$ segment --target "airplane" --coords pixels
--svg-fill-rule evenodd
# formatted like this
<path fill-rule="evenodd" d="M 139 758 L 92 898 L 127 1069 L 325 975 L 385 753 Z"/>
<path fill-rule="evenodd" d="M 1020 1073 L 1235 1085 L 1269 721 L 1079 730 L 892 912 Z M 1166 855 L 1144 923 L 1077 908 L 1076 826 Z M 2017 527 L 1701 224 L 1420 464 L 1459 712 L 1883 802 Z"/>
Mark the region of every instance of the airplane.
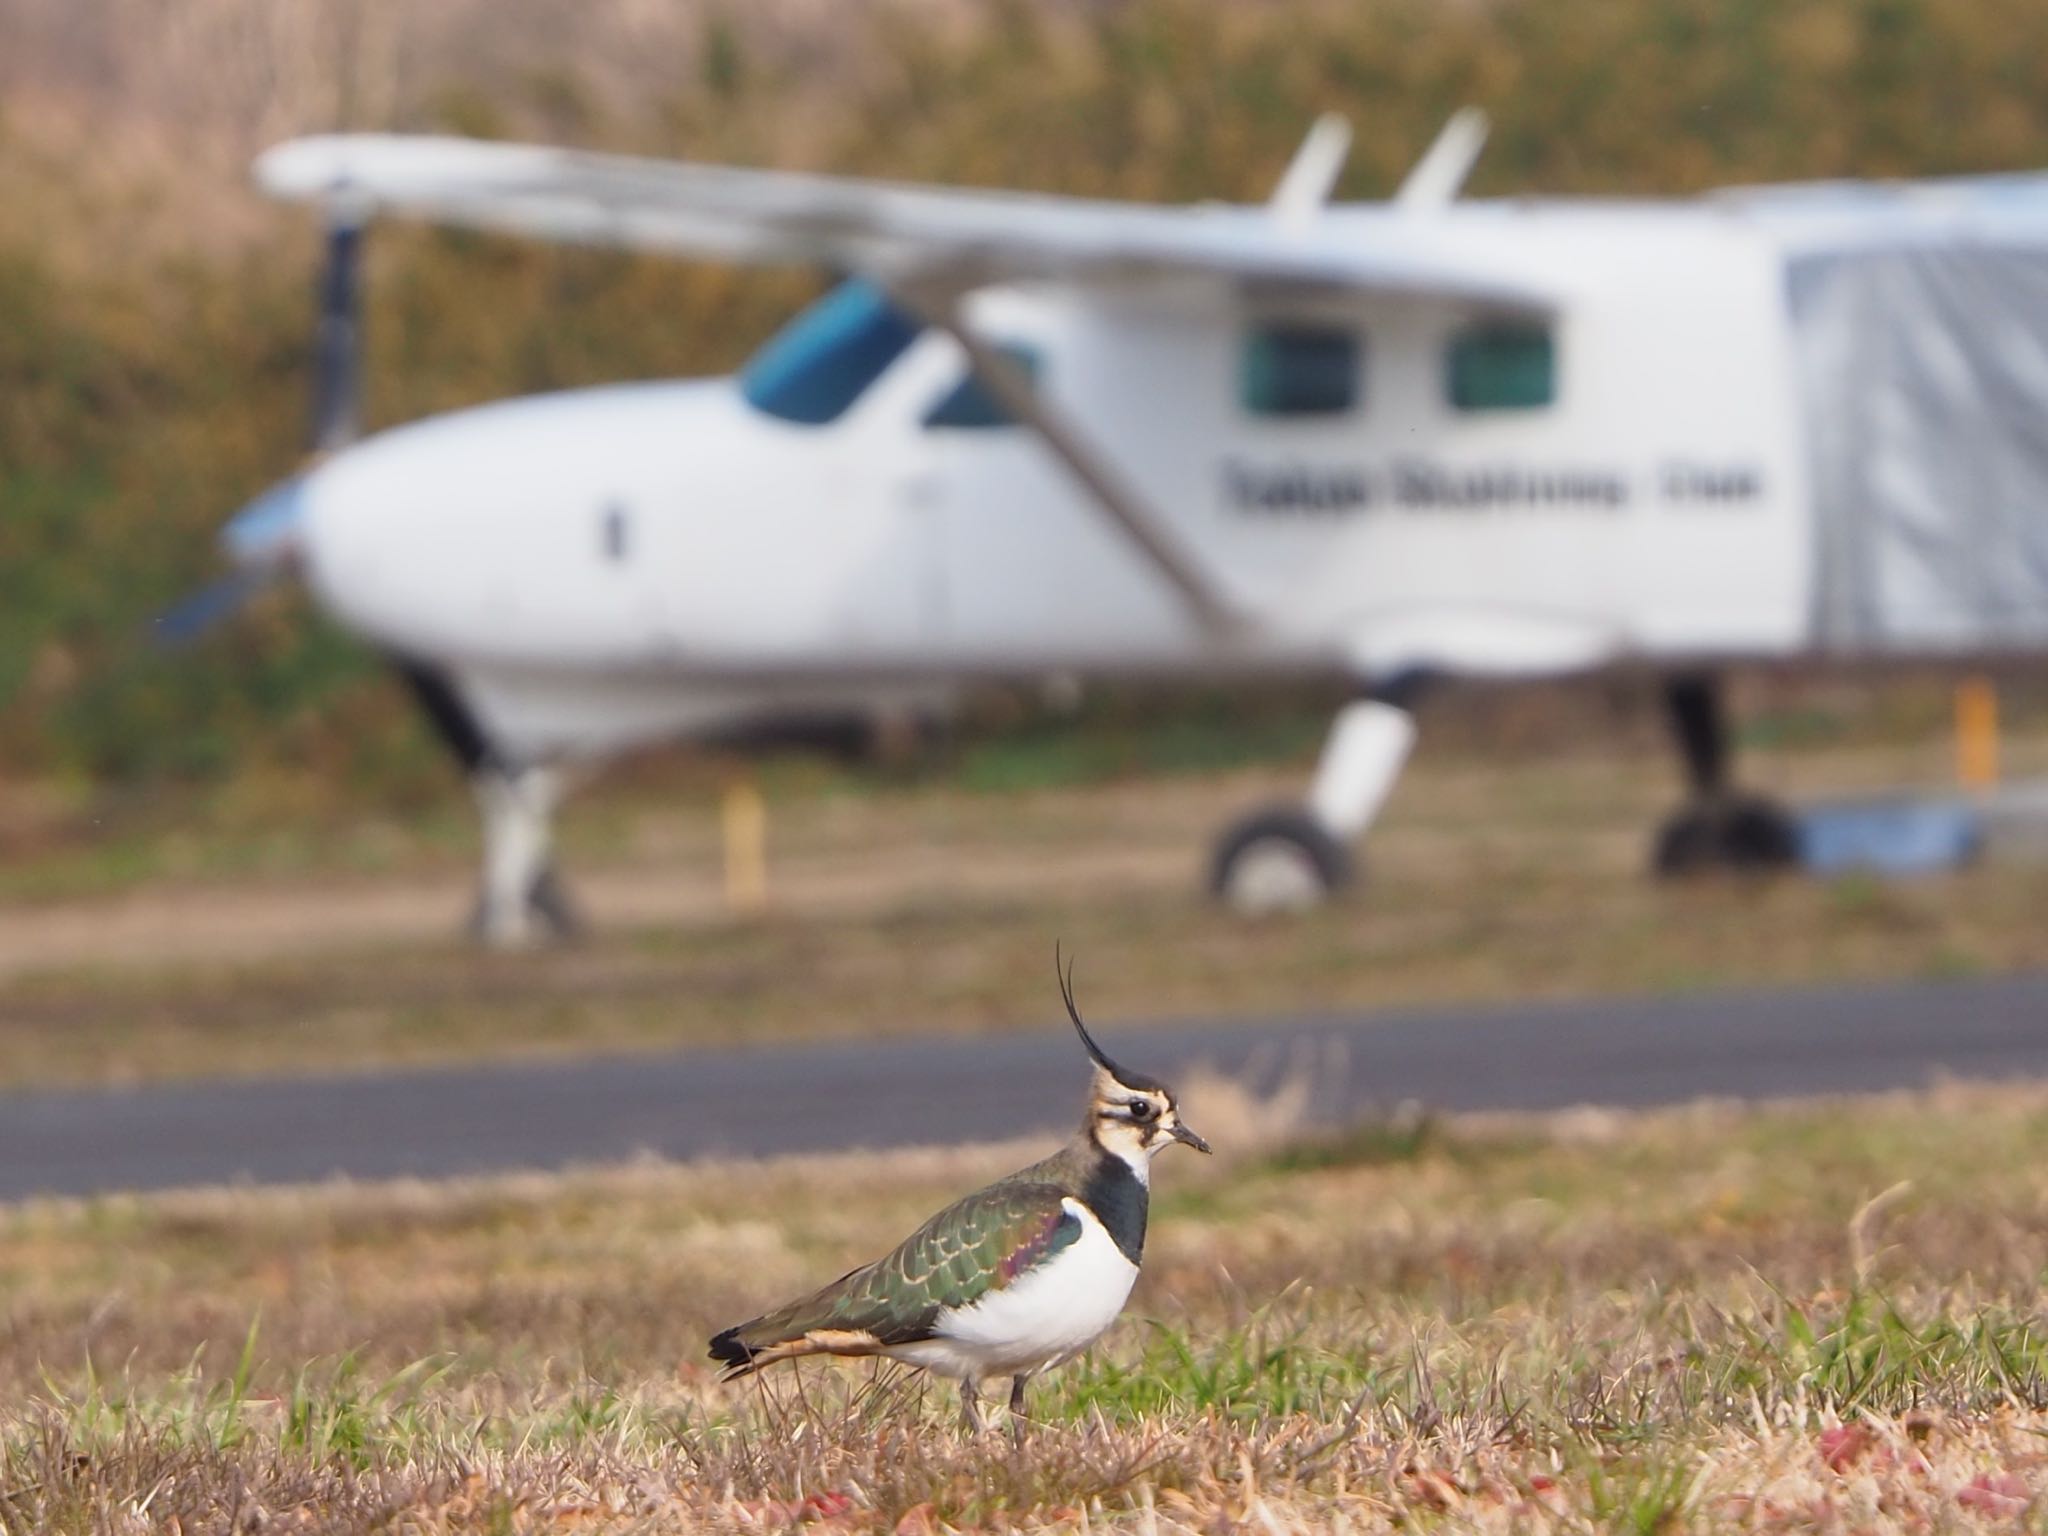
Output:
<path fill-rule="evenodd" d="M 1690 794 L 1657 835 L 1656 868 L 1774 868 L 1798 857 L 1795 818 L 1735 783 L 1720 677 L 1739 664 L 2036 653 L 2048 640 L 2048 475 L 2048 175 L 1732 188 L 1681 200 L 1462 198 L 1486 125 L 1471 109 L 1455 116 L 1387 202 L 1333 204 L 1350 130 L 1318 119 L 1265 205 L 1168 207 L 642 159 L 540 146 L 373 134 L 306 137 L 265 151 L 254 172 L 267 192 L 324 207 L 329 221 L 315 460 L 225 526 L 231 590 L 197 604 L 203 624 L 260 581 L 296 572 L 330 613 L 388 655 L 474 783 L 485 839 L 477 929 L 496 945 L 569 929 L 548 839 L 565 767 L 650 742 L 811 715 L 936 706 L 975 679 L 1335 677 L 1348 687 L 1303 800 L 1255 809 L 1220 835 L 1209 866 L 1214 893 L 1249 913 L 1308 907 L 1341 888 L 1415 741 L 1417 704 L 1442 679 L 1540 679 L 1631 666 L 1661 679 Z M 387 215 L 724 262 L 810 266 L 845 276 L 730 377 L 607 386 L 500 402 L 356 437 L 357 262 L 365 223 Z"/>

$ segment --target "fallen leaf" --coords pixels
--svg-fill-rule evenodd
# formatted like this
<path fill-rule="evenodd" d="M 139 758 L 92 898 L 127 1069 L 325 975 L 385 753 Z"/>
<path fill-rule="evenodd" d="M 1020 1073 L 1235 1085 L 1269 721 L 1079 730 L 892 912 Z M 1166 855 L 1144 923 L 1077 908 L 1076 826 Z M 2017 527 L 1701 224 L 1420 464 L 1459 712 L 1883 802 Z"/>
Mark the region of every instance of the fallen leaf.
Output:
<path fill-rule="evenodd" d="M 1875 1435 L 1865 1424 L 1857 1423 L 1823 1430 L 1818 1438 L 1818 1449 L 1821 1460 L 1831 1471 L 1844 1472 L 1867 1454 L 1878 1441 Z"/>
<path fill-rule="evenodd" d="M 1436 1510 L 1447 1511 L 1463 1503 L 1465 1495 L 1455 1482 L 1431 1467 L 1411 1465 L 1404 1473 L 1402 1483 L 1410 1497 Z"/>
<path fill-rule="evenodd" d="M 2025 1511 L 2033 1498 L 2026 1482 L 2014 1473 L 1982 1474 L 1957 1492 L 1957 1501 L 1965 1507 L 2000 1516 L 2016 1515 Z"/>

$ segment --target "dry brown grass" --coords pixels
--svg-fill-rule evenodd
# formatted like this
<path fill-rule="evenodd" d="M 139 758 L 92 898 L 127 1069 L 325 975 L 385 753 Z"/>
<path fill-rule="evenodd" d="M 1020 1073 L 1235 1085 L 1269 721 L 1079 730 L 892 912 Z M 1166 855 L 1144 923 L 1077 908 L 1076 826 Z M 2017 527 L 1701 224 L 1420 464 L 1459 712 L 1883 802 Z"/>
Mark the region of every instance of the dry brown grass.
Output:
<path fill-rule="evenodd" d="M 651 1167 L 468 1183 L 205 1193 L 21 1206 L 0 1223 L 0 1523 L 25 1529 L 948 1529 L 1311 1530 L 1409 1525 L 1482 1530 L 1992 1529 L 2039 1518 L 2048 1481 L 2048 1344 L 2038 1335 L 2039 1280 L 2048 1257 L 2048 1090 L 1952 1088 L 1929 1094 L 1755 1111 L 1708 1105 L 1656 1114 L 1467 1119 L 1164 1165 L 1148 1268 L 1127 1319 L 1091 1357 L 1038 1388 L 1027 1452 L 959 1436 L 949 1394 L 870 1367 L 804 1367 L 740 1389 L 716 1386 L 699 1351 L 710 1328 L 869 1253 L 942 1199 L 1028 1155 L 1024 1146 L 729 1166 Z"/>

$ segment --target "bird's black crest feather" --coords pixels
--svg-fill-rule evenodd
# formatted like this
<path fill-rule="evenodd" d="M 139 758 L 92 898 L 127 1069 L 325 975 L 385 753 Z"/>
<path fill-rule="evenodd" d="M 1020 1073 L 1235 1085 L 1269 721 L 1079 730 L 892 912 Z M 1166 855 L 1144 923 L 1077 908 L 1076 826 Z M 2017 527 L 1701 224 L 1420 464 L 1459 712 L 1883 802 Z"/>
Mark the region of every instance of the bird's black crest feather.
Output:
<path fill-rule="evenodd" d="M 1055 959 L 1056 975 L 1067 1012 L 1090 1058 L 1123 1085 L 1137 1090 L 1166 1091 L 1165 1085 L 1144 1074 L 1134 1072 L 1122 1067 L 1109 1058 L 1089 1033 L 1076 1004 L 1072 983 L 1073 960 L 1063 960 L 1060 946 L 1056 942 Z"/>

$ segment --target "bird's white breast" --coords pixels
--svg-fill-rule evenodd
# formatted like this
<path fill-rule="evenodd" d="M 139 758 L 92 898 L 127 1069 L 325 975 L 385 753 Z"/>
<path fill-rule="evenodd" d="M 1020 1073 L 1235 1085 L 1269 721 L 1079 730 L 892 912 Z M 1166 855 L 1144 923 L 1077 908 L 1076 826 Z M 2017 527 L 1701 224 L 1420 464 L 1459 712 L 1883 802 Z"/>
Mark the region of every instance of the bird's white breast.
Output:
<path fill-rule="evenodd" d="M 936 1321 L 936 1338 L 889 1351 L 945 1375 L 966 1376 L 1026 1373 L 1049 1366 L 1081 1350 L 1106 1330 L 1122 1310 L 1139 1272 L 1090 1210 L 1070 1196 L 1062 1206 L 1082 1222 L 1079 1240 L 1001 1289 L 991 1290 L 973 1304 L 944 1311 Z"/>

